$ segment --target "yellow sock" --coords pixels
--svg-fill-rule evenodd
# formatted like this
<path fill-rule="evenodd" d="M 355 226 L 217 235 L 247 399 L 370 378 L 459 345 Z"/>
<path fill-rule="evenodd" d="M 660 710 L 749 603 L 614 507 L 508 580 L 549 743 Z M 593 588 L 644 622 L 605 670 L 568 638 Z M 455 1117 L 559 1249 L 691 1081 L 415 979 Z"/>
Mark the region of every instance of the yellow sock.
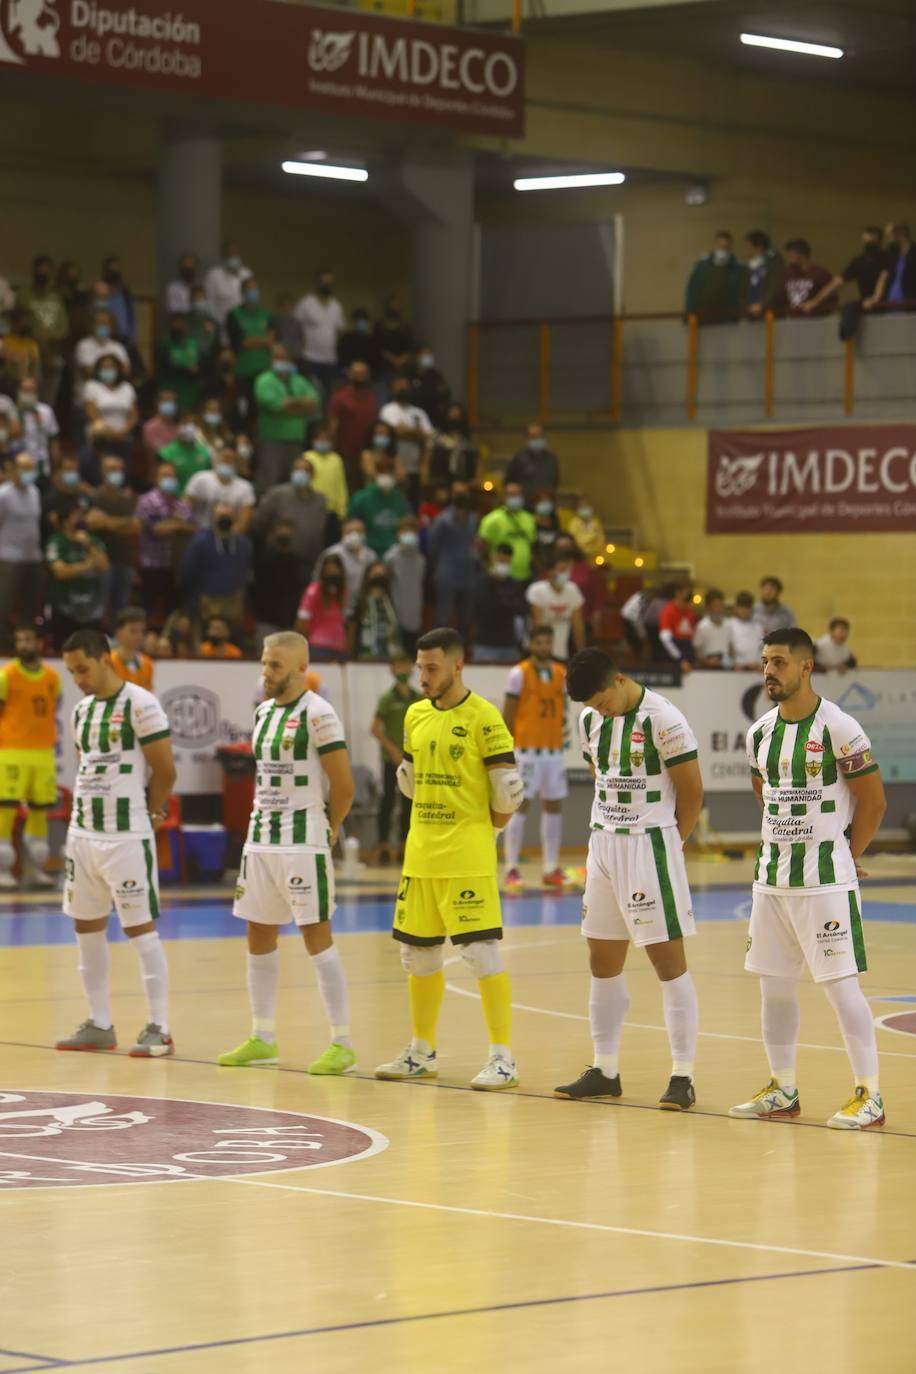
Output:
<path fill-rule="evenodd" d="M 46 811 L 35 809 L 30 807 L 27 813 L 24 828 L 24 832 L 27 838 L 47 840 L 48 835 L 48 816 Z"/>
<path fill-rule="evenodd" d="M 511 1026 L 512 1018 L 511 995 L 511 985 L 508 973 L 503 971 L 478 980 L 484 1015 L 491 1044 L 509 1048 L 511 1042 Z"/>
<path fill-rule="evenodd" d="M 437 1025 L 445 990 L 445 972 L 441 969 L 433 974 L 424 976 L 408 975 L 408 986 L 412 1031 L 414 1039 L 428 1043 L 431 1051 L 435 1049 Z"/>

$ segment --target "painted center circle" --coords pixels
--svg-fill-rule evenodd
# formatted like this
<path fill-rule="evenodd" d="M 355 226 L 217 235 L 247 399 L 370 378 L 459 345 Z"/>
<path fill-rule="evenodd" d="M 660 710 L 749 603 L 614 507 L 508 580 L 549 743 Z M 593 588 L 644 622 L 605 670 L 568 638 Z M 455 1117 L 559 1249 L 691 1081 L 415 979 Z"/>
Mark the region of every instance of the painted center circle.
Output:
<path fill-rule="evenodd" d="M 339 1164 L 386 1149 L 388 1140 L 373 1129 L 346 1122 L 293 1112 L 196 1101 L 128 1096 L 112 1093 L 0 1091 L 0 1190 L 181 1181 L 286 1171 Z"/>

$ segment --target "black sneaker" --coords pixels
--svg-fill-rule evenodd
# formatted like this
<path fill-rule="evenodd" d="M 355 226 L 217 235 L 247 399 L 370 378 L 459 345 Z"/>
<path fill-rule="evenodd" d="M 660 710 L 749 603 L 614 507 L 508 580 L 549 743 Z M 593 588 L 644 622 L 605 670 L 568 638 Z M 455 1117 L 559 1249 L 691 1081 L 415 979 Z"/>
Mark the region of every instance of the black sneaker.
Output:
<path fill-rule="evenodd" d="M 686 1076 L 672 1076 L 666 1091 L 659 1100 L 659 1108 L 667 1110 L 677 1110 L 686 1111 L 695 1104 L 696 1096 L 691 1078 Z"/>
<path fill-rule="evenodd" d="M 590 1066 L 585 1069 L 578 1079 L 571 1083 L 554 1089 L 554 1096 L 559 1098 L 577 1100 L 605 1097 L 619 1098 L 622 1094 L 621 1083 L 619 1073 L 610 1079 L 598 1067 Z"/>

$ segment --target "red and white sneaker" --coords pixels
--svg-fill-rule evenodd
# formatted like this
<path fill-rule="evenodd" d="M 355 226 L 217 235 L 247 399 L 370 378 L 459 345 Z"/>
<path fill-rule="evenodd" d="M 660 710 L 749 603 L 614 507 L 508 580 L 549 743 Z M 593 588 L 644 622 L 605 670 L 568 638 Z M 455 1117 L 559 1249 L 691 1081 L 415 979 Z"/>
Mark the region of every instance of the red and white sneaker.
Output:
<path fill-rule="evenodd" d="M 138 1034 L 136 1042 L 128 1052 L 130 1057 L 162 1057 L 172 1055 L 174 1051 L 174 1043 L 170 1035 L 166 1034 L 159 1025 L 150 1023 Z"/>
<path fill-rule="evenodd" d="M 518 894 L 523 891 L 524 885 L 522 877 L 518 868 L 512 867 L 507 872 L 505 876 L 503 886 L 507 894 L 512 895 Z"/>
<path fill-rule="evenodd" d="M 542 884 L 545 888 L 552 889 L 558 891 L 563 891 L 566 886 L 566 877 L 562 869 L 558 867 L 552 871 L 543 875 Z"/>

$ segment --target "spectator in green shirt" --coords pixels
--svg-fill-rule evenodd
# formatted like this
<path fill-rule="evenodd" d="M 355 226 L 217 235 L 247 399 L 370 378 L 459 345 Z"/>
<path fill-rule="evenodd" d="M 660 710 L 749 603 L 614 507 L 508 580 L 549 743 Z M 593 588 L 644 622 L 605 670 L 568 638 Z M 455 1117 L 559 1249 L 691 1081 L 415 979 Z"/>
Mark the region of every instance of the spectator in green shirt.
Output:
<path fill-rule="evenodd" d="M 258 412 L 258 446 L 255 486 L 259 496 L 269 489 L 289 480 L 292 463 L 306 448 L 306 433 L 309 421 L 320 419 L 321 405 L 318 390 L 298 372 L 285 344 L 273 344 L 269 366 L 255 380 L 254 394 Z"/>
<path fill-rule="evenodd" d="M 231 345 L 236 355 L 236 375 L 240 385 L 249 398 L 252 394 L 256 377 L 270 365 L 273 336 L 269 313 L 261 303 L 260 291 L 254 277 L 249 277 L 245 280 L 241 303 L 229 312 L 227 319 L 227 328 Z"/>
<path fill-rule="evenodd" d="M 407 655 L 396 654 L 389 663 L 395 684 L 378 700 L 370 733 L 378 740 L 381 747 L 382 781 L 382 796 L 378 816 L 378 848 L 374 861 L 383 864 L 391 863 L 394 857 L 389 845 L 389 837 L 396 799 L 400 797 L 399 831 L 401 855 L 410 824 L 411 800 L 400 793 L 396 781 L 396 771 L 403 757 L 404 721 L 408 709 L 413 703 L 422 699 L 410 684 L 413 666 Z"/>
<path fill-rule="evenodd" d="M 351 498 L 348 514 L 351 518 L 358 518 L 364 522 L 367 543 L 380 558 L 396 544 L 399 524 L 409 509 L 405 496 L 396 486 L 395 471 L 395 460 L 389 454 L 377 459 L 375 479 Z"/>
<path fill-rule="evenodd" d="M 200 347 L 196 339 L 190 334 L 186 317 L 181 314 L 172 314 L 169 319 L 169 333 L 160 340 L 157 349 L 157 378 L 160 388 L 175 392 L 180 410 L 193 410 L 197 408 L 201 391 Z"/>
<path fill-rule="evenodd" d="M 522 487 L 519 483 L 510 482 L 505 484 L 503 504 L 487 514 L 480 523 L 479 538 L 487 547 L 488 558 L 500 544 L 508 544 L 513 550 L 510 577 L 526 582 L 531 577 L 532 547 L 536 539 L 537 529 L 534 516 L 524 508 L 524 495 Z"/>
<path fill-rule="evenodd" d="M 167 444 L 159 452 L 159 461 L 172 464 L 179 483 L 178 494 L 182 493 L 193 475 L 198 472 L 207 470 L 211 467 L 210 451 L 201 440 L 192 413 L 187 411 L 181 415 L 175 440 Z"/>
<path fill-rule="evenodd" d="M 46 545 L 46 557 L 49 573 L 49 598 L 52 610 L 52 633 L 55 646 L 58 652 L 71 633 L 82 628 L 100 628 L 105 601 L 106 580 L 109 569 L 109 561 L 102 541 L 87 530 L 83 506 L 79 498 L 75 497 L 58 509 L 59 526 Z"/>

